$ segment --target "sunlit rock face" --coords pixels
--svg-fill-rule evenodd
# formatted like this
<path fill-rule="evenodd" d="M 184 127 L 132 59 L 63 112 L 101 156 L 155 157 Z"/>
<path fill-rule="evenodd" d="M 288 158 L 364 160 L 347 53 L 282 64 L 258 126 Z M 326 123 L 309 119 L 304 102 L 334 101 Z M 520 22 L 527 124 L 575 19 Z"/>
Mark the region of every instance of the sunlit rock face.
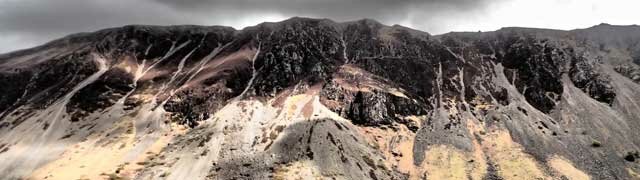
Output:
<path fill-rule="evenodd" d="M 262 24 L 240 30 L 217 26 L 128 26 L 69 36 L 35 48 L 0 55 L 0 179 L 382 179 L 639 179 L 640 120 L 640 27 L 603 25 L 570 31 L 518 28 L 505 28 L 492 32 L 450 33 L 436 36 L 399 26 L 388 26 L 369 20 L 338 23 L 324 19 L 293 18 L 282 22 Z"/>

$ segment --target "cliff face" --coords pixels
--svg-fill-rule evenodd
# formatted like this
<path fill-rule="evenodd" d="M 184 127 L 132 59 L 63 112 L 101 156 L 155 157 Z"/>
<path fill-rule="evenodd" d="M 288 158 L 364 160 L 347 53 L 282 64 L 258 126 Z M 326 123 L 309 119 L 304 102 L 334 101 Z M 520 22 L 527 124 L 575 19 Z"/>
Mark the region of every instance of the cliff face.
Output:
<path fill-rule="evenodd" d="M 149 179 L 264 179 L 268 178 L 407 179 L 639 179 L 640 114 L 640 27 L 603 25 L 572 31 L 518 28 L 504 28 L 495 32 L 453 33 L 436 36 L 399 26 L 386 26 L 371 20 L 337 23 L 329 20 L 294 18 L 282 22 L 262 24 L 240 30 L 224 27 L 178 26 L 128 26 L 69 36 L 35 48 L 0 55 L 0 173 L 3 179 L 29 178 L 42 179 L 116 178 Z"/>

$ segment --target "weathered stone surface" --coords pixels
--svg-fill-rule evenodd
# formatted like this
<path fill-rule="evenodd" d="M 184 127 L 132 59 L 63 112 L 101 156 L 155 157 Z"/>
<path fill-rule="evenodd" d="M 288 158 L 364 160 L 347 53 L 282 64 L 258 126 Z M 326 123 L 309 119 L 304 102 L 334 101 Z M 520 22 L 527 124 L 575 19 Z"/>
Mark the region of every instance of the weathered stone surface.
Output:
<path fill-rule="evenodd" d="M 505 28 L 492 32 L 450 33 L 436 36 L 399 26 L 387 26 L 369 19 L 340 23 L 325 19 L 293 18 L 282 22 L 261 24 L 241 30 L 216 26 L 129 26 L 73 35 L 30 49 L 0 55 L 0 160 L 0 179 L 30 178 L 35 179 L 125 178 L 140 179 L 264 179 L 277 178 L 395 179 L 446 178 L 495 179 L 557 178 L 634 179 L 640 171 L 636 153 L 640 146 L 640 84 L 638 80 L 640 30 L 639 26 L 613 26 L 604 24 L 585 29 L 567 31 L 520 28 Z"/>

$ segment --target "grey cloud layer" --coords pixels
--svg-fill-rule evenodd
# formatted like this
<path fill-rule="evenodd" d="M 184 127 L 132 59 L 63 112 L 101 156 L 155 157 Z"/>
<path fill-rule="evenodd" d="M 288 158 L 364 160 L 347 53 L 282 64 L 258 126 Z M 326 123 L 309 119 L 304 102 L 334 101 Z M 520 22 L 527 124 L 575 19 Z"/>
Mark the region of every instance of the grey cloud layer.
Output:
<path fill-rule="evenodd" d="M 234 26 L 233 20 L 239 17 L 258 16 L 262 14 L 277 14 L 284 17 L 297 16 L 302 16 L 333 19 L 337 21 L 353 20 L 363 18 L 376 19 L 387 24 L 411 23 L 415 28 L 438 33 L 444 32 L 446 28 L 444 19 L 448 17 L 459 17 L 482 13 L 489 4 L 496 1 L 482 0 L 428 0 L 424 1 L 412 0 L 296 0 L 290 1 L 278 0 L 106 0 L 0 0 L 0 35 L 0 53 L 33 46 L 72 33 L 96 30 L 109 27 L 120 26 L 128 24 L 156 24 L 160 25 L 179 24 L 224 25 Z"/>
<path fill-rule="evenodd" d="M 276 12 L 286 16 L 304 16 L 330 18 L 336 20 L 351 20 L 363 18 L 369 18 L 388 23 L 399 23 L 399 21 L 411 21 L 426 16 L 440 14 L 466 14 L 477 13 L 484 10 L 487 5 L 491 2 L 495 3 L 500 0 L 489 1 L 491 0 L 297 0 L 293 1 L 281 0 L 236 0 L 232 1 L 222 0 L 155 0 L 175 9 L 183 11 L 197 11 L 230 13 L 239 12 Z"/>

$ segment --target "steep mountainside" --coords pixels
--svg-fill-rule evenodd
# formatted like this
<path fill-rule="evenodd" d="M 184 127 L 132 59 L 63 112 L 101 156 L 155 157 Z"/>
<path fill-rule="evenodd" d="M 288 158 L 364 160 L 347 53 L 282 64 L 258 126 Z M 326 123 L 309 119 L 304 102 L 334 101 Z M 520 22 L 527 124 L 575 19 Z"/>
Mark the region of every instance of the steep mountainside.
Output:
<path fill-rule="evenodd" d="M 399 26 L 386 26 L 371 20 L 338 23 L 324 19 L 293 18 L 282 22 L 262 24 L 240 30 L 217 26 L 129 26 L 73 35 L 30 49 L 0 55 L 0 179 L 118 179 L 419 179 L 640 179 L 640 27 L 603 24 L 589 28 L 570 31 L 520 28 L 504 28 L 494 32 L 452 33 L 436 36 Z"/>

